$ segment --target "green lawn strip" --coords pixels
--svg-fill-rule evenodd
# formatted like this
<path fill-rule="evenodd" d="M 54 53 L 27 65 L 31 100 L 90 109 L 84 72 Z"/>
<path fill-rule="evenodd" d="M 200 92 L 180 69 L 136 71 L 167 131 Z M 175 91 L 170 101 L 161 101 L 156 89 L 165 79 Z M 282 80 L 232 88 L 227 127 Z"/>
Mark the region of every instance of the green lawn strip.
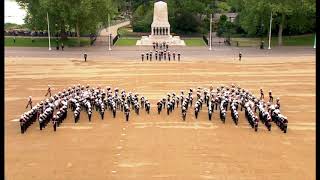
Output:
<path fill-rule="evenodd" d="M 312 34 L 306 34 L 308 35 L 290 36 L 283 36 L 283 45 L 286 46 L 312 46 L 314 43 L 314 35 Z M 261 38 L 232 38 L 232 45 L 236 45 L 237 40 L 238 41 L 240 47 L 246 47 L 259 46 L 261 41 Z M 271 36 L 271 46 L 277 46 L 278 44 L 278 37 L 273 36 L 272 38 Z M 264 42 L 265 42 L 265 46 L 268 46 L 268 38 L 263 38 Z"/>
<path fill-rule="evenodd" d="M 132 28 L 127 26 L 126 27 L 122 27 L 118 29 L 118 34 L 120 34 L 120 36 L 126 36 L 131 33 L 132 33 Z"/>
<path fill-rule="evenodd" d="M 202 38 L 184 38 L 181 40 L 184 40 L 186 44 L 186 46 L 204 46 L 206 45 Z"/>
<path fill-rule="evenodd" d="M 33 43 L 31 38 L 24 38 L 18 37 L 17 36 L 16 41 L 14 44 L 13 37 L 5 37 L 5 46 L 14 47 L 47 47 L 48 45 L 48 38 L 34 38 L 34 42 Z M 77 46 L 77 39 L 75 38 L 70 38 L 66 40 L 64 40 L 62 41 L 66 47 L 73 47 Z M 90 39 L 88 38 L 81 38 L 80 41 L 81 46 L 89 46 L 90 44 Z M 56 46 L 56 42 L 55 38 L 54 38 L 50 40 L 52 48 Z M 61 45 L 61 41 L 59 41 L 60 46 Z"/>
<path fill-rule="evenodd" d="M 122 37 L 120 38 L 116 41 L 115 46 L 135 46 L 138 39 L 139 41 L 139 38 L 132 38 L 126 37 Z"/>

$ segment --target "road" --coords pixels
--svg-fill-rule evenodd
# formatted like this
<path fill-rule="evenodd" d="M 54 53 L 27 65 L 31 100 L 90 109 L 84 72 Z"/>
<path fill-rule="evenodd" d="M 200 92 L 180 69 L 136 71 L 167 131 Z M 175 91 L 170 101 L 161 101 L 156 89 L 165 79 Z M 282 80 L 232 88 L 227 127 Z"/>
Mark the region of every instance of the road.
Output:
<path fill-rule="evenodd" d="M 107 44 L 108 42 L 108 36 L 111 32 L 112 36 L 112 40 L 117 34 L 118 29 L 125 26 L 130 25 L 130 21 L 126 21 L 121 23 L 120 23 L 109 27 L 101 30 L 99 35 L 98 35 L 97 39 L 95 43 L 98 46 L 105 46 L 109 44 Z"/>
<path fill-rule="evenodd" d="M 83 53 L 86 52 L 89 59 L 102 58 L 114 59 L 135 60 L 141 60 L 141 53 L 145 53 L 146 51 L 150 51 L 153 47 L 143 46 L 121 47 L 117 46 L 113 46 L 111 51 L 108 51 L 108 47 L 98 46 L 88 47 L 70 48 L 66 47 L 64 51 L 58 50 L 60 51 L 54 50 L 50 51 L 46 48 L 24 47 L 5 47 L 5 57 L 11 57 L 22 58 L 26 57 L 49 58 L 60 58 L 83 59 Z M 238 53 L 242 51 L 244 61 L 248 57 L 292 57 L 315 56 L 315 50 L 311 47 L 277 47 L 270 50 L 261 50 L 257 48 L 243 48 L 220 46 L 222 47 L 213 47 L 213 51 L 209 51 L 207 47 L 172 47 L 170 51 L 181 52 L 181 57 L 185 60 L 198 60 L 205 59 L 212 60 L 219 59 L 223 58 L 233 60 L 238 60 Z"/>

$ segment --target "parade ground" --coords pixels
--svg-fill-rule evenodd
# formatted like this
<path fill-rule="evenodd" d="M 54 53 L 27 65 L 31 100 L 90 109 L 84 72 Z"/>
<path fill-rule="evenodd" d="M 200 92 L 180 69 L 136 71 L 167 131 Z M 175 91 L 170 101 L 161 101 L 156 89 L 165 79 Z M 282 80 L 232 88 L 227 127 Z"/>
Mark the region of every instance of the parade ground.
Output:
<path fill-rule="evenodd" d="M 54 50 L 50 51 L 46 48 L 9 48 L 5 47 L 5 179 L 21 180 L 29 179 L 38 180 L 64 180 L 113 179 L 117 180 L 132 179 L 146 180 L 156 179 L 193 180 L 205 179 L 228 180 L 288 180 L 315 179 L 315 125 L 316 121 L 315 112 L 315 50 L 311 47 L 278 47 L 269 51 L 249 48 L 214 47 L 214 51 L 208 51 L 207 47 L 197 48 L 175 48 L 182 54 L 181 61 L 141 61 L 141 53 L 146 50 L 152 50 L 147 47 L 114 47 L 110 53 L 106 47 L 88 48 L 66 48 L 64 52 Z M 86 114 L 82 112 L 79 122 L 75 125 L 71 111 L 55 133 L 51 123 L 41 132 L 38 123 L 32 124 L 24 134 L 20 134 L 19 117 L 24 111 L 30 95 L 34 104 L 44 99 L 48 85 L 51 85 L 53 94 L 76 84 L 95 86 L 108 86 L 138 93 L 148 98 L 151 103 L 151 111 L 148 115 L 144 110 L 137 116 L 132 110 L 129 122 L 125 122 L 125 115 L 120 111 L 116 112 L 118 117 L 114 118 L 108 109 L 103 120 L 102 121 L 95 110 L 90 123 Z M 260 121 L 258 132 L 253 131 L 244 115 L 244 111 L 240 111 L 239 126 L 234 125 L 228 109 L 225 125 L 221 122 L 218 111 L 214 111 L 213 120 L 209 122 L 206 105 L 196 120 L 192 108 L 188 110 L 186 121 L 182 121 L 180 106 L 169 116 L 163 110 L 159 116 L 156 109 L 156 102 L 167 94 L 174 92 L 179 95 L 181 90 L 187 91 L 191 88 L 209 88 L 210 84 L 216 87 L 222 84 L 229 86 L 233 83 L 249 90 L 259 97 L 259 89 L 263 87 L 266 101 L 268 97 L 267 92 L 271 89 L 275 98 L 280 96 L 281 106 L 281 113 L 288 117 L 288 131 L 284 134 L 273 122 L 271 132 Z M 88 61 L 84 62 L 82 52 L 88 52 Z M 238 61 L 239 50 L 243 53 L 242 61 Z"/>

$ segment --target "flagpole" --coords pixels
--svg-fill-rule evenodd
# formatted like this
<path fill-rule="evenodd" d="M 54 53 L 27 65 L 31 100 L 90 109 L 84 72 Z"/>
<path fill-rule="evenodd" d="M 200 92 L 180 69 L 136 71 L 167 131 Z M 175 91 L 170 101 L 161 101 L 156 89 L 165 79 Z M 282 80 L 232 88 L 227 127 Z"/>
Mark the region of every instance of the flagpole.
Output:
<path fill-rule="evenodd" d="M 111 51 L 111 39 L 110 26 L 110 16 L 108 13 L 108 29 L 109 43 L 109 51 Z"/>
<path fill-rule="evenodd" d="M 314 47 L 312 48 L 316 48 L 316 36 L 315 34 L 314 43 Z"/>
<path fill-rule="evenodd" d="M 49 46 L 49 51 L 51 51 L 51 47 L 50 36 L 49 21 L 48 11 L 47 13 L 47 20 L 48 28 L 48 32 Z"/>
<path fill-rule="evenodd" d="M 271 47 L 271 34 L 272 20 L 272 10 L 271 12 L 270 19 L 270 23 L 269 36 L 269 45 L 268 49 L 271 49 L 270 45 Z"/>
<path fill-rule="evenodd" d="M 210 52 L 212 49 L 212 41 L 211 43 L 212 39 L 212 13 L 210 16 L 210 28 L 209 39 L 210 37 L 209 42 L 210 44 L 209 47 Z"/>

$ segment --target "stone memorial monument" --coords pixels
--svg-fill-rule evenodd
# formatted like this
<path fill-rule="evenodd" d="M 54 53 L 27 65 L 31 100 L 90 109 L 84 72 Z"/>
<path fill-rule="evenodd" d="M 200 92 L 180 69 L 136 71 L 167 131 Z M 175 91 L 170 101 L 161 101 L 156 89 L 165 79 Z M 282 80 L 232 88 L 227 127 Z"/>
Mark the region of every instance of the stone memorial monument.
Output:
<path fill-rule="evenodd" d="M 142 36 L 141 40 L 137 41 L 136 45 L 152 45 L 154 41 L 155 42 L 161 43 L 165 42 L 170 45 L 176 45 L 185 46 L 185 41 L 181 40 L 179 36 L 174 36 L 170 35 L 170 25 L 168 19 L 168 14 L 167 3 L 166 3 L 162 1 L 159 1 L 154 4 L 154 8 L 153 21 L 151 25 L 151 35 L 147 36 Z"/>

